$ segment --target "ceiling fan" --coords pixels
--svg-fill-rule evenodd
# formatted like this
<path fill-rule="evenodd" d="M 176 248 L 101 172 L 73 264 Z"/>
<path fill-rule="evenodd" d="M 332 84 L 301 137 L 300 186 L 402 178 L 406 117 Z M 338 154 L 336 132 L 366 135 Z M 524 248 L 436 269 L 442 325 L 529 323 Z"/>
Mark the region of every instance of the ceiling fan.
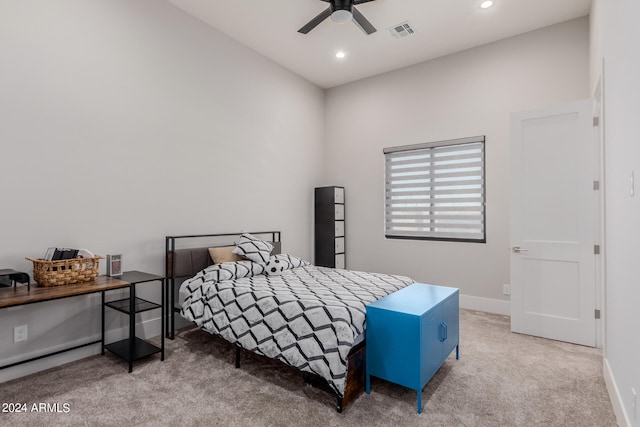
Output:
<path fill-rule="evenodd" d="M 376 0 L 320 0 L 330 4 L 328 8 L 319 14 L 297 31 L 305 35 L 330 16 L 334 22 L 341 23 L 345 23 L 352 20 L 368 35 L 378 31 L 354 6 Z"/>

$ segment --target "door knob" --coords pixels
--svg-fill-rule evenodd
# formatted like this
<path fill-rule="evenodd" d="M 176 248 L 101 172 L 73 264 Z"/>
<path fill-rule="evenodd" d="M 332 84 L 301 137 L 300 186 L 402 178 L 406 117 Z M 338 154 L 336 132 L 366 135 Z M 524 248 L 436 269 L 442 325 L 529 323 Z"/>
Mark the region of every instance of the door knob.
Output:
<path fill-rule="evenodd" d="M 512 249 L 513 252 L 515 253 L 528 252 L 528 250 L 526 249 L 524 249 L 518 246 L 514 246 Z"/>

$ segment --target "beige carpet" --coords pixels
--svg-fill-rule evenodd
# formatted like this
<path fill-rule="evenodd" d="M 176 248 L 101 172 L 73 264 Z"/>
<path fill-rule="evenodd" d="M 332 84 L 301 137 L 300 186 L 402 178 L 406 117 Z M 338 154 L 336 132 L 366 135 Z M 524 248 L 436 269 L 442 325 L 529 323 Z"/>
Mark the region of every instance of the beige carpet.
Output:
<path fill-rule="evenodd" d="M 416 414 L 416 392 L 379 380 L 372 381 L 372 394 L 363 395 L 339 415 L 335 410 L 335 398 L 328 393 L 305 385 L 299 372 L 278 363 L 243 352 L 242 368 L 234 369 L 234 346 L 198 330 L 182 331 L 176 341 L 168 341 L 167 356 L 163 363 L 156 356 L 137 362 L 132 373 L 128 375 L 125 363 L 113 356 L 96 356 L 0 385 L 0 403 L 13 402 L 26 403 L 29 411 L 34 403 L 57 404 L 62 412 L 68 403 L 68 412 L 0 413 L 0 426 L 116 425 L 287 426 L 615 426 L 616 422 L 602 376 L 602 356 L 599 350 L 510 333 L 508 317 L 461 310 L 460 361 L 451 356 L 423 391 L 423 414 Z"/>

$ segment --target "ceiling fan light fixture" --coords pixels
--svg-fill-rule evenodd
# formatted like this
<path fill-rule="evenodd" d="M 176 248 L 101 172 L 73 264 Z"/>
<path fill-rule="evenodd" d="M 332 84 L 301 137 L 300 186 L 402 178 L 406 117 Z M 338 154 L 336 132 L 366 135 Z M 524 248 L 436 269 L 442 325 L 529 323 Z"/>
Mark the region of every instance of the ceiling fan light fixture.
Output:
<path fill-rule="evenodd" d="M 331 14 L 331 18 L 334 22 L 339 23 L 346 23 L 351 21 L 353 17 L 351 11 L 347 10 L 341 10 L 336 10 Z"/>
<path fill-rule="evenodd" d="M 364 3 L 370 2 L 376 0 L 321 0 L 330 5 L 297 31 L 300 33 L 307 34 L 326 19 L 331 17 L 333 22 L 340 23 L 354 22 L 366 35 L 374 34 L 377 30 L 355 6 Z"/>

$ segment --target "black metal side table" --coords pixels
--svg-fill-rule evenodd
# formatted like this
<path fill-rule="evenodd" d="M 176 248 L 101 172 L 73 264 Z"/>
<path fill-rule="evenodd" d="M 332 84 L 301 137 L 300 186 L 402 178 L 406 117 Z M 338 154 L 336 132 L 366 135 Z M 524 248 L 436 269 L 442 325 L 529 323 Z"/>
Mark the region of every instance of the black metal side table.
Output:
<path fill-rule="evenodd" d="M 118 279 L 129 283 L 130 293 L 128 298 L 105 302 L 103 293 L 102 310 L 102 318 L 103 338 L 104 336 L 104 327 L 105 307 L 109 307 L 125 314 L 129 315 L 129 335 L 126 339 L 111 343 L 105 345 L 103 341 L 102 355 L 105 349 L 109 350 L 129 363 L 129 374 L 133 370 L 133 361 L 158 353 L 161 353 L 161 361 L 164 361 L 164 343 L 165 335 L 164 316 L 165 294 L 164 290 L 165 286 L 165 277 L 137 271 L 129 271 L 123 273 Z M 161 345 L 159 347 L 147 341 L 137 337 L 135 331 L 136 323 L 135 314 L 155 309 L 160 309 L 161 323 Z M 159 304 L 140 298 L 136 297 L 136 285 L 156 281 L 161 282 L 161 303 Z"/>

